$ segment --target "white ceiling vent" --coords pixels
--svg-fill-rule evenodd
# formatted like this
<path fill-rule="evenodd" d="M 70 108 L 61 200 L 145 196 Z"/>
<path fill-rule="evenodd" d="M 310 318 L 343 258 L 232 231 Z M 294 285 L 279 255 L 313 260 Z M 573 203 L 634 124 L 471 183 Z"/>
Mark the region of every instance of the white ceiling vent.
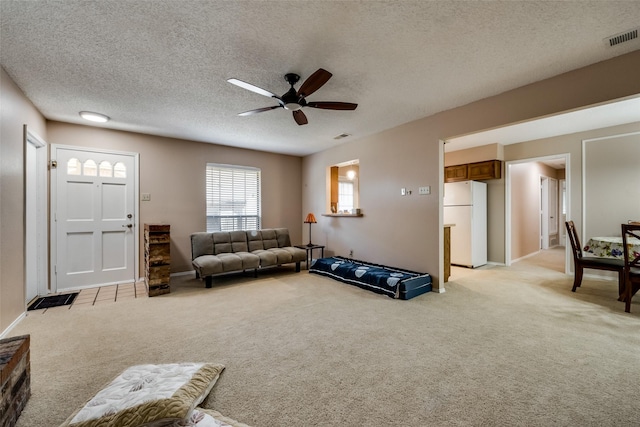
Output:
<path fill-rule="evenodd" d="M 607 46 L 612 47 L 638 38 L 638 33 L 640 28 L 634 28 L 634 29 L 621 33 L 602 39 Z"/>
<path fill-rule="evenodd" d="M 349 137 L 350 136 L 352 135 L 347 133 L 343 133 L 339 135 L 335 137 L 334 136 L 334 140 L 337 140 Z"/>

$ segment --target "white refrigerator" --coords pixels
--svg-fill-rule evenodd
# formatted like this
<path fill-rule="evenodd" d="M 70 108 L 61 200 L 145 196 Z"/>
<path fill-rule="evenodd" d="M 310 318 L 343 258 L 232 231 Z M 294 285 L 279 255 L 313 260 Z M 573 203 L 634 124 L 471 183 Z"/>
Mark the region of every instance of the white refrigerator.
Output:
<path fill-rule="evenodd" d="M 444 184 L 444 224 L 451 224 L 451 240 L 450 244 L 451 252 L 451 264 L 474 268 L 487 264 L 487 187 L 486 183 L 475 181 L 463 181 Z"/>

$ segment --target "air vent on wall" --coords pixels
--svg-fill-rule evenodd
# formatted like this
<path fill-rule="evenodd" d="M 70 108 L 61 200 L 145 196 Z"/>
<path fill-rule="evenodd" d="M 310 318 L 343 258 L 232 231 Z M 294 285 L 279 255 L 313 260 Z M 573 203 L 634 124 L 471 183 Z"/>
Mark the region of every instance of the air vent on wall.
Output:
<path fill-rule="evenodd" d="M 612 47 L 638 38 L 639 27 L 631 30 L 621 33 L 608 37 L 603 40 L 607 46 Z"/>

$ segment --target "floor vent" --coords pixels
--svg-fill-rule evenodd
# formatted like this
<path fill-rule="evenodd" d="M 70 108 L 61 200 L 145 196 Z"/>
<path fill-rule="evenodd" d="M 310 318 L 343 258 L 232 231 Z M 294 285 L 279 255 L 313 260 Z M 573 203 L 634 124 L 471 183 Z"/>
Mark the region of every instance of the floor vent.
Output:
<path fill-rule="evenodd" d="M 607 46 L 612 47 L 638 38 L 639 27 L 631 30 L 621 33 L 608 37 L 603 40 Z"/>

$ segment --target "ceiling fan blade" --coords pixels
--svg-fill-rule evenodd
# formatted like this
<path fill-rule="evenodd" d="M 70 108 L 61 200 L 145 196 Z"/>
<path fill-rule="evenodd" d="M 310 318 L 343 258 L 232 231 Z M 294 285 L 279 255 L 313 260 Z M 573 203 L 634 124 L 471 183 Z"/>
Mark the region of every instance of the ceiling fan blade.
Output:
<path fill-rule="evenodd" d="M 314 108 L 324 109 L 337 110 L 355 110 L 359 104 L 340 102 L 307 102 L 306 106 Z"/>
<path fill-rule="evenodd" d="M 247 116 L 267 111 L 282 107 L 281 105 L 277 105 L 277 106 L 266 107 L 252 110 L 244 112 L 238 114 L 238 116 Z"/>
<path fill-rule="evenodd" d="M 308 123 L 308 121 L 306 115 L 304 114 L 302 110 L 295 110 L 294 112 L 293 110 L 293 115 L 294 119 L 298 125 L 304 125 Z"/>
<path fill-rule="evenodd" d="M 317 90 L 321 87 L 332 77 L 331 73 L 321 68 L 320 68 L 305 80 L 298 91 L 299 96 L 305 97 L 311 94 Z"/>
<path fill-rule="evenodd" d="M 279 98 L 278 96 L 264 89 L 258 87 L 249 83 L 233 78 L 226 80 L 230 83 L 240 87 L 268 97 Z"/>

